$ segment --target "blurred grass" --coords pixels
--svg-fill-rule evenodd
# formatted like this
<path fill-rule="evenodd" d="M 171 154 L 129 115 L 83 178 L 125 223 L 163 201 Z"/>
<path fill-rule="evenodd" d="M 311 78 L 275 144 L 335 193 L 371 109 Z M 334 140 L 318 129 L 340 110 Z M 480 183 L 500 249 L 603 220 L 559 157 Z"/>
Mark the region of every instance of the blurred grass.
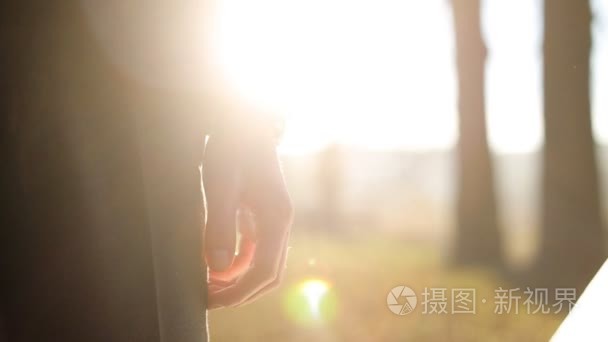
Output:
<path fill-rule="evenodd" d="M 238 309 L 225 309 L 214 311 L 209 315 L 212 342 L 234 341 L 456 341 L 547 341 L 563 319 L 564 315 L 548 314 L 528 314 L 522 305 L 518 314 L 499 315 L 494 313 L 494 290 L 500 287 L 507 289 L 513 286 L 490 273 L 477 270 L 449 270 L 442 266 L 439 246 L 403 241 L 387 236 L 383 238 L 313 235 L 292 236 L 288 268 L 281 288 L 255 303 Z M 324 279 L 332 285 L 331 290 L 337 301 L 335 318 L 327 321 L 318 321 L 311 325 L 303 325 L 290 318 L 285 309 L 285 300 L 289 289 L 308 279 Z M 476 288 L 476 314 L 422 314 L 422 293 L 425 288 L 448 288 L 448 312 L 451 288 Z M 386 300 L 388 291 L 397 285 L 407 285 L 418 294 L 418 305 L 413 313 L 403 316 L 396 316 L 387 309 Z M 520 303 L 526 298 L 522 291 Z"/>

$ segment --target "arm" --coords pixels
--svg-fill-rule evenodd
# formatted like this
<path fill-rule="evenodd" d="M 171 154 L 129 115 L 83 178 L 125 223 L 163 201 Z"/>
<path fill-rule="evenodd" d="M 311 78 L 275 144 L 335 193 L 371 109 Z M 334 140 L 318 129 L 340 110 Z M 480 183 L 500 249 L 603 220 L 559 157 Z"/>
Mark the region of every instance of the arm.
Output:
<path fill-rule="evenodd" d="M 234 122 L 224 122 L 225 126 L 216 126 L 217 132 L 212 132 L 206 147 L 203 166 L 203 178 L 208 217 L 205 232 L 205 256 L 210 268 L 209 301 L 209 308 L 238 306 L 250 302 L 278 285 L 285 266 L 287 243 L 292 217 L 292 208 L 281 170 L 276 150 L 276 128 L 273 121 L 259 117 L 242 117 L 230 116 Z M 236 234 L 237 229 L 241 231 L 242 237 L 239 254 L 235 258 Z"/>

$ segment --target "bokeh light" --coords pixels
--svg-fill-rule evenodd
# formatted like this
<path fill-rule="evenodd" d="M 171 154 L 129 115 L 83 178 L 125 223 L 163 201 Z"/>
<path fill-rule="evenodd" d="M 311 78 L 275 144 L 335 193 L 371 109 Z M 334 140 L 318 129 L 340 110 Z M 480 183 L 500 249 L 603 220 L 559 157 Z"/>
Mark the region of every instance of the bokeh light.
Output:
<path fill-rule="evenodd" d="M 337 299 L 331 285 L 326 281 L 319 279 L 310 279 L 296 284 L 288 289 L 284 301 L 284 306 L 289 318 L 299 324 L 310 325 L 328 322 L 335 317 L 337 306 Z"/>

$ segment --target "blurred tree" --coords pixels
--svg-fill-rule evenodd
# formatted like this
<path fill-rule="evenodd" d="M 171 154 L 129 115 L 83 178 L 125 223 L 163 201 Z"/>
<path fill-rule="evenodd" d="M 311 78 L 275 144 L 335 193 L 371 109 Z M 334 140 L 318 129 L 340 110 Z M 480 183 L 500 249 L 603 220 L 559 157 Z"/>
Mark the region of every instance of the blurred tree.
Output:
<path fill-rule="evenodd" d="M 493 267 L 502 267 L 502 254 L 500 234 L 498 224 L 492 164 L 487 140 L 484 95 L 485 60 L 487 52 L 481 34 L 481 20 L 480 0 L 452 0 L 457 56 L 459 95 L 458 103 L 459 117 L 458 170 L 457 229 L 453 254 L 453 263 L 460 265 L 481 265 Z"/>
<path fill-rule="evenodd" d="M 544 87 L 545 131 L 542 230 L 542 240 L 536 273 L 547 285 L 564 287 L 581 286 L 587 283 L 606 257 L 605 242 L 601 221 L 597 168 L 592 130 L 589 83 L 591 36 L 591 12 L 588 0 L 553 0 L 544 2 Z"/>

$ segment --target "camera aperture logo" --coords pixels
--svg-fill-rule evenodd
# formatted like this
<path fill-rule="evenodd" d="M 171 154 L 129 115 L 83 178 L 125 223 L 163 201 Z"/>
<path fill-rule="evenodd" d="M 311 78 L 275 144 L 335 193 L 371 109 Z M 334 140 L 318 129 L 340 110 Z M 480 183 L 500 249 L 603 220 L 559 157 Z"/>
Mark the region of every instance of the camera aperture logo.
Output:
<path fill-rule="evenodd" d="M 405 315 L 410 313 L 416 308 L 417 302 L 417 297 L 414 291 L 410 288 L 406 286 L 397 286 L 390 290 L 387 296 L 387 305 L 390 311 L 397 315 Z"/>

